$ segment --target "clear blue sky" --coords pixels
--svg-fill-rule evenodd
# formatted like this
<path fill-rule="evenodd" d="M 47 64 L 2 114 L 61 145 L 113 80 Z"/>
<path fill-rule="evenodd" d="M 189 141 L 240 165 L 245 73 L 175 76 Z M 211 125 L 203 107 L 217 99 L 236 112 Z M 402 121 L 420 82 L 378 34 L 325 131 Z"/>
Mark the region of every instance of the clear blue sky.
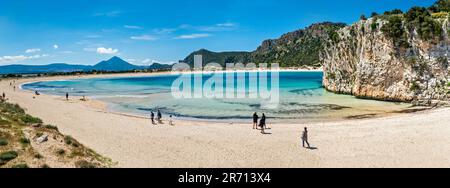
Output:
<path fill-rule="evenodd" d="M 0 65 L 11 64 L 47 64 L 51 63 L 94 64 L 115 55 L 136 64 L 150 64 L 154 62 L 175 62 L 183 58 L 193 51 L 203 48 L 215 51 L 252 51 L 265 39 L 278 37 L 284 33 L 305 27 L 313 23 L 327 21 L 350 23 L 358 20 L 361 14 L 369 15 L 374 11 L 381 13 L 396 8 L 406 10 L 413 6 L 430 6 L 435 0 L 246 0 L 156 0 L 152 1 L 134 0 L 74 0 L 70 1 L 54 0 L 1 0 L 0 5 Z"/>

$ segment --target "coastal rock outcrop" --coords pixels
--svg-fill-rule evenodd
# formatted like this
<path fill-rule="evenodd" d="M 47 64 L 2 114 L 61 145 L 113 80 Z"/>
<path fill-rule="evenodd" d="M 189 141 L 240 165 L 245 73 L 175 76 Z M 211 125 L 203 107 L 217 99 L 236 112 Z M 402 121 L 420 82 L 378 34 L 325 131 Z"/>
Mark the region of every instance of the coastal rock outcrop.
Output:
<path fill-rule="evenodd" d="M 450 50 L 449 30 L 450 32 L 448 12 L 443 14 L 416 18 L 408 14 L 390 15 L 383 15 L 361 20 L 354 24 L 338 30 L 329 41 L 326 48 L 321 54 L 321 61 L 324 67 L 323 85 L 327 90 L 338 93 L 350 94 L 358 97 L 394 101 L 403 101 L 407 102 L 425 100 L 449 100 L 449 68 L 448 58 Z M 419 19 L 416 23 L 414 19 Z"/>

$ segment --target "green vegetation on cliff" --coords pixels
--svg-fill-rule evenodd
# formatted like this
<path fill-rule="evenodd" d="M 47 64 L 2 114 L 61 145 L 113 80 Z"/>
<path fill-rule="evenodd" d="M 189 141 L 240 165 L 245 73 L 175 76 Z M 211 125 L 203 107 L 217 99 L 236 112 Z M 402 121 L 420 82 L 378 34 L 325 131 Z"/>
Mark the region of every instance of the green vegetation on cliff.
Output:
<path fill-rule="evenodd" d="M 345 24 L 339 23 L 323 22 L 325 23 L 314 24 L 304 29 L 288 33 L 275 40 L 265 40 L 262 44 L 256 51 L 252 53 L 252 60 L 257 63 L 279 63 L 281 67 L 303 67 L 301 66 L 317 67 L 321 66 L 319 55 L 320 51 L 324 48 L 325 44 L 328 40 L 337 40 L 336 31 L 345 26 Z"/>
<path fill-rule="evenodd" d="M 408 12 L 404 13 L 400 10 L 387 11 L 383 16 L 375 16 L 375 19 L 379 17 L 387 20 L 389 22 L 385 24 L 381 29 L 388 37 L 392 38 L 396 46 L 407 48 L 409 47 L 405 33 L 406 33 L 405 27 L 409 33 L 417 32 L 417 33 L 421 39 L 427 41 L 435 43 L 442 40 L 442 36 L 443 30 L 440 23 L 436 20 L 442 18 L 448 18 L 448 12 L 450 9 L 450 0 L 439 0 L 432 6 L 428 8 L 420 7 L 415 7 L 411 8 Z"/>
<path fill-rule="evenodd" d="M 344 26 L 346 24 L 326 22 L 324 23 L 314 24 L 309 27 L 282 35 L 280 38 L 272 40 L 265 40 L 254 52 L 212 52 L 204 49 L 194 52 L 184 59 L 184 62 L 192 66 L 194 62 L 194 55 L 203 55 L 203 65 L 214 62 L 223 66 L 227 63 L 254 63 L 258 64 L 265 63 L 269 64 L 274 63 L 279 63 L 281 67 L 320 67 L 321 65 L 319 57 L 319 53 L 324 47 L 325 43 L 329 40 L 339 40 L 336 31 Z"/>

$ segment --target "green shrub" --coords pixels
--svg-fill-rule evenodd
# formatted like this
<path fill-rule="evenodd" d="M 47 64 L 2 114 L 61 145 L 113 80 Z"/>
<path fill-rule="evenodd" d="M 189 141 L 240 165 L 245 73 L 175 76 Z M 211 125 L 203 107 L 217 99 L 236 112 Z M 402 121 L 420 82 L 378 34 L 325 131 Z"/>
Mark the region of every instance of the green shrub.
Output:
<path fill-rule="evenodd" d="M 413 82 L 410 88 L 411 91 L 417 91 L 421 89 L 419 85 L 415 82 Z"/>
<path fill-rule="evenodd" d="M 9 123 L 9 121 L 1 119 L 0 120 L 0 125 L 8 125 Z"/>
<path fill-rule="evenodd" d="M 0 160 L 7 161 L 13 160 L 14 159 L 18 156 L 17 152 L 13 151 L 6 151 L 8 152 L 4 152 L 0 154 Z"/>
<path fill-rule="evenodd" d="M 327 79 L 330 80 L 335 80 L 336 78 L 336 74 L 331 72 L 327 74 Z"/>
<path fill-rule="evenodd" d="M 17 164 L 11 167 L 14 168 L 29 168 L 27 164 L 23 163 L 24 164 Z"/>
<path fill-rule="evenodd" d="M 372 31 L 376 31 L 378 29 L 378 25 L 380 24 L 378 24 L 376 19 L 375 18 L 371 24 L 371 29 Z"/>
<path fill-rule="evenodd" d="M 55 152 L 59 155 L 63 155 L 67 152 L 63 149 L 59 149 Z"/>
<path fill-rule="evenodd" d="M 42 159 L 43 157 L 41 154 L 37 153 L 34 155 L 34 158 L 38 159 Z"/>
<path fill-rule="evenodd" d="M 71 145 L 73 142 L 73 138 L 70 136 L 66 136 L 64 137 L 64 141 L 67 145 Z"/>
<path fill-rule="evenodd" d="M 20 117 L 21 121 L 27 124 L 36 124 L 43 123 L 41 119 L 37 118 L 27 114 L 24 115 Z"/>
<path fill-rule="evenodd" d="M 23 137 L 19 139 L 19 142 L 23 144 L 30 144 L 30 140 L 24 137 Z"/>
<path fill-rule="evenodd" d="M 77 161 L 75 164 L 76 167 L 79 168 L 97 168 L 97 166 L 93 163 L 91 163 L 85 160 L 79 160 L 81 161 Z"/>
<path fill-rule="evenodd" d="M 35 137 L 39 138 L 39 137 L 43 136 L 43 133 L 41 132 L 37 132 L 39 133 L 36 133 Z"/>
<path fill-rule="evenodd" d="M 439 0 L 437 1 L 428 9 L 432 12 L 450 12 L 450 1 L 448 0 Z"/>
<path fill-rule="evenodd" d="M 2 138 L 0 138 L 0 146 L 4 146 L 8 145 L 8 141 L 6 139 Z"/>
<path fill-rule="evenodd" d="M 47 125 L 45 126 L 44 127 L 44 128 L 58 131 L 58 128 L 55 126 L 51 125 Z"/>
<path fill-rule="evenodd" d="M 0 107 L 2 110 L 2 112 L 13 114 L 23 114 L 25 113 L 24 109 L 21 108 L 18 104 L 4 103 L 0 103 Z"/>
<path fill-rule="evenodd" d="M 422 7 L 413 7 L 405 14 L 405 18 L 407 26 L 411 32 L 414 28 L 422 39 L 425 40 L 437 39 L 442 35 L 443 31 L 439 23 L 434 20 L 428 10 Z"/>
<path fill-rule="evenodd" d="M 444 18 L 444 19 L 448 17 L 449 14 L 446 12 L 439 12 L 437 13 L 433 13 L 431 14 L 432 18 L 437 19 L 439 19 Z"/>
<path fill-rule="evenodd" d="M 409 43 L 407 42 L 406 33 L 403 26 L 403 21 L 402 17 L 398 16 L 390 16 L 387 23 L 382 26 L 381 31 L 387 36 L 394 41 L 394 45 L 401 47 L 407 48 L 409 47 Z"/>
<path fill-rule="evenodd" d="M 386 11 L 385 10 L 384 15 L 392 15 L 403 14 L 403 11 L 399 9 L 395 9 L 391 11 Z"/>

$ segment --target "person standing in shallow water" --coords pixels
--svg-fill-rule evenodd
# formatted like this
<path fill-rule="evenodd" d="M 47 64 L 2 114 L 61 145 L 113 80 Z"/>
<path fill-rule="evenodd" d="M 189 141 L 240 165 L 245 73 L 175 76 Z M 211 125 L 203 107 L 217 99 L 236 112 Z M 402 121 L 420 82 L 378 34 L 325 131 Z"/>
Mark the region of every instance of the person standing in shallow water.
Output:
<path fill-rule="evenodd" d="M 257 113 L 256 111 L 253 115 L 253 129 L 257 129 L 258 124 L 258 120 L 259 118 L 257 114 Z"/>
<path fill-rule="evenodd" d="M 305 143 L 306 143 L 308 147 L 306 148 L 310 148 L 310 145 L 308 141 L 308 132 L 307 127 L 305 127 L 303 132 L 302 135 L 302 143 L 303 147 L 305 147 Z"/>

